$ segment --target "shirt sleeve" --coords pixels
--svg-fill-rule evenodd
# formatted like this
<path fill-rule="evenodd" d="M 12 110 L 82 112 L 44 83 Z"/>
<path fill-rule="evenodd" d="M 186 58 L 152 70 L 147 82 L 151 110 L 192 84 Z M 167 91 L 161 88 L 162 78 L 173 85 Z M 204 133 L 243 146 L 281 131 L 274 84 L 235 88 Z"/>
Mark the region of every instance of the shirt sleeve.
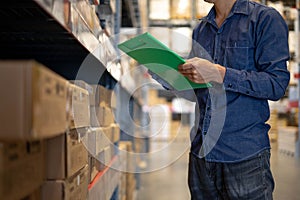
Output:
<path fill-rule="evenodd" d="M 289 60 L 288 31 L 287 25 L 279 13 L 273 9 L 269 9 L 257 17 L 258 21 L 256 27 L 255 37 L 256 39 L 254 60 L 256 64 L 256 70 L 250 71 L 227 68 L 224 80 L 224 86 L 226 90 L 239 93 L 253 97 L 271 100 L 278 100 L 283 96 L 289 83 L 290 75 L 287 69 L 287 61 Z"/>

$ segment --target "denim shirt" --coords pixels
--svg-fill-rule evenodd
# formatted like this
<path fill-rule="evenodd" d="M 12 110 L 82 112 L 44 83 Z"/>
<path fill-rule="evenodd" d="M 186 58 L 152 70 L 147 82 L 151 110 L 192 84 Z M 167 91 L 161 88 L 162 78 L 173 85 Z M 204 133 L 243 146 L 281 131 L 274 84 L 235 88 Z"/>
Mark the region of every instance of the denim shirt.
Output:
<path fill-rule="evenodd" d="M 288 34 L 288 29 L 286 24 L 282 17 L 275 9 L 247 0 L 237 0 L 234 5 L 229 15 L 220 28 L 215 21 L 215 11 L 213 7 L 207 16 L 203 18 L 197 27 L 193 30 L 193 46 L 190 57 L 198 56 L 206 58 L 227 68 L 222 86 L 214 83 L 212 88 L 208 89 L 196 89 L 195 92 L 197 98 L 196 115 L 196 125 L 191 134 L 192 145 L 191 152 L 200 157 L 205 157 L 206 161 L 223 162 L 236 162 L 248 159 L 260 152 L 270 148 L 268 133 L 270 126 L 266 123 L 270 114 L 268 100 L 279 100 L 284 94 L 289 82 L 290 75 L 287 69 L 286 63 L 289 59 Z M 202 48 L 206 50 L 206 54 L 194 46 L 200 44 Z"/>

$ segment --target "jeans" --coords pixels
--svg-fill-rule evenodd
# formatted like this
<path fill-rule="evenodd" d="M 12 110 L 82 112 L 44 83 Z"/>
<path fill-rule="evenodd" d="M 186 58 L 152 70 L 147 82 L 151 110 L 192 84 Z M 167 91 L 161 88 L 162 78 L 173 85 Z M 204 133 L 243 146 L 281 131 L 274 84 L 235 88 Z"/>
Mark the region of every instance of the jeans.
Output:
<path fill-rule="evenodd" d="M 205 159 L 200 159 L 190 152 L 188 182 L 192 200 L 265 200 L 269 200 L 273 199 L 272 195 L 274 188 L 274 180 L 270 168 L 270 150 L 265 150 L 251 159 L 236 163 L 224 163 L 206 162 Z"/>

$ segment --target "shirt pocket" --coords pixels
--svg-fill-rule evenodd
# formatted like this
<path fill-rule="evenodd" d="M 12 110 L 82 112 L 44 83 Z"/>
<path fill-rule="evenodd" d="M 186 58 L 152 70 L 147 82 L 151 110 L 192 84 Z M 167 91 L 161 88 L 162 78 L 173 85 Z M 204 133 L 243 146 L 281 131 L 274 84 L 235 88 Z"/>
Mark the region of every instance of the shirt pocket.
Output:
<path fill-rule="evenodd" d="M 230 68 L 242 70 L 240 69 L 247 69 L 247 68 L 249 64 L 249 57 L 248 59 L 249 53 L 249 42 L 245 40 L 243 41 L 230 41 L 226 44 L 225 53 L 225 66 Z"/>

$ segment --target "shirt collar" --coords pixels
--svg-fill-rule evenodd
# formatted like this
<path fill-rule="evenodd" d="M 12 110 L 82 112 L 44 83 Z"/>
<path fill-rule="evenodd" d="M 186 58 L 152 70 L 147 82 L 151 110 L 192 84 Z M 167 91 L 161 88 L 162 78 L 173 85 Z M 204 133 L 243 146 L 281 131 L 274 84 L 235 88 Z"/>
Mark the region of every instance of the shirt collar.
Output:
<path fill-rule="evenodd" d="M 237 0 L 234 5 L 229 16 L 236 14 L 242 14 L 249 15 L 249 0 Z M 201 20 L 209 21 L 213 21 L 215 19 L 215 15 L 216 17 L 214 6 L 210 11 L 207 16 L 200 19 Z"/>

